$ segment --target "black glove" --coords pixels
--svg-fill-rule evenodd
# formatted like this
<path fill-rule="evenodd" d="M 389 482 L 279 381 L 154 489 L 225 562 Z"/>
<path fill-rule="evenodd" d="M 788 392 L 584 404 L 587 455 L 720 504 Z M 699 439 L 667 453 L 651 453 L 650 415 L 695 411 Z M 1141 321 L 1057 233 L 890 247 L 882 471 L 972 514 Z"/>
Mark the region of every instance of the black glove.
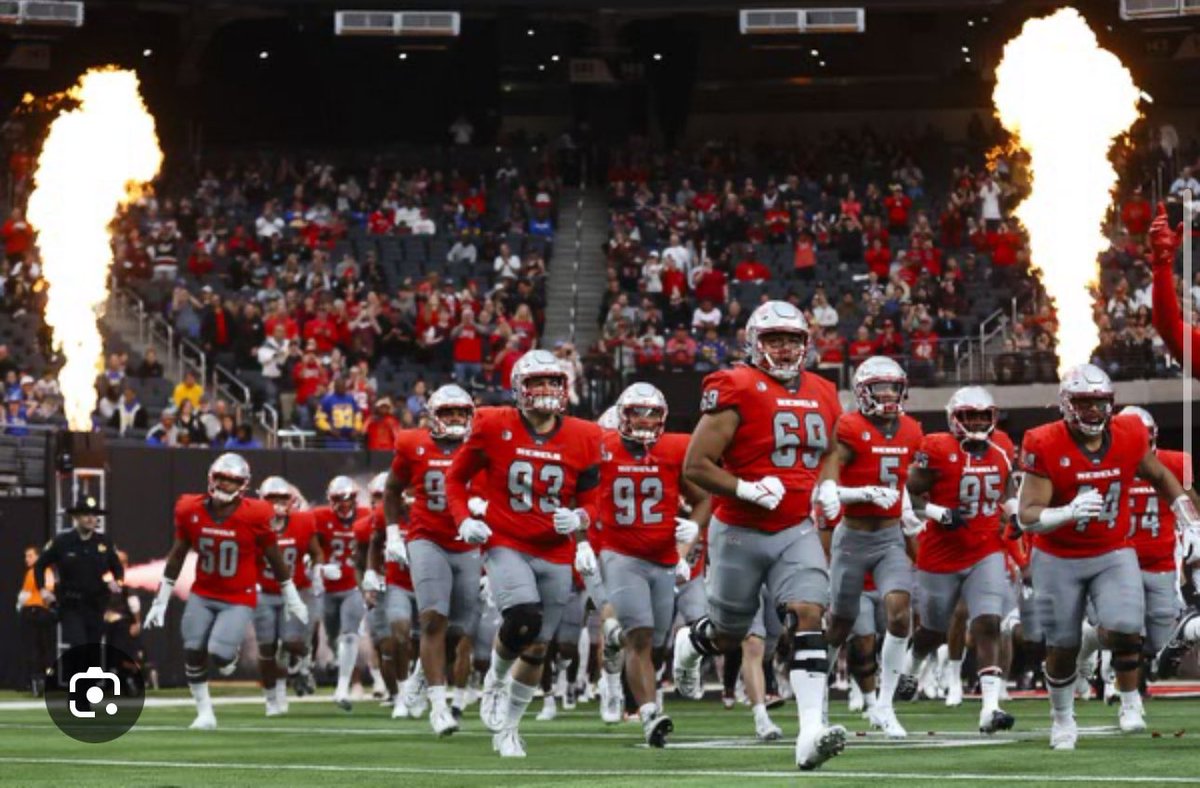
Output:
<path fill-rule="evenodd" d="M 967 526 L 967 520 L 959 509 L 948 510 L 948 521 L 943 520 L 941 524 L 947 530 L 953 531 Z"/>

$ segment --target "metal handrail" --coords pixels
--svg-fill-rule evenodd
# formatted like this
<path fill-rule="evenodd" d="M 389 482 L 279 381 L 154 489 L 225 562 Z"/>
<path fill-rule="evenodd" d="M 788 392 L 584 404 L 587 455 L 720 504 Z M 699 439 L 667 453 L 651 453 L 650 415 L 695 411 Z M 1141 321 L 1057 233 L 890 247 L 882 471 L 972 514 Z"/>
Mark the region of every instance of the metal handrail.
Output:
<path fill-rule="evenodd" d="M 181 337 L 179 343 L 180 377 L 190 367 L 200 381 L 207 383 L 207 359 L 203 350 L 190 340 Z M 195 357 L 195 359 L 189 358 L 189 354 Z"/>
<path fill-rule="evenodd" d="M 229 401 L 234 402 L 239 411 L 239 421 L 241 421 L 242 411 L 249 412 L 253 409 L 253 398 L 250 388 L 238 378 L 235 373 L 220 365 L 214 365 L 212 381 L 215 390 L 219 396 L 224 395 Z"/>
<path fill-rule="evenodd" d="M 272 403 L 264 403 L 259 415 L 259 423 L 266 433 L 268 448 L 276 448 L 278 444 L 279 422 L 279 413 Z"/>

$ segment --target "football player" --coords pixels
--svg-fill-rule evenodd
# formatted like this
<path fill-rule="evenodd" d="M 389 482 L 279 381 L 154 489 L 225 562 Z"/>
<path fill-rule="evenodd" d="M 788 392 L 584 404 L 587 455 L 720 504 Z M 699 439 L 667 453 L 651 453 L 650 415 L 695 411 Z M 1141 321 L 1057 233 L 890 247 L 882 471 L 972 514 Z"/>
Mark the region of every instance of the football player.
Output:
<path fill-rule="evenodd" d="M 911 469 L 907 487 L 914 509 L 930 522 L 918 537 L 917 566 L 919 628 L 913 641 L 913 660 L 918 663 L 944 642 L 957 604 L 964 600 L 977 663 L 982 699 L 978 729 L 988 734 L 1013 728 L 1014 717 L 998 707 L 1004 680 L 999 651 L 1001 619 L 1010 587 L 1001 515 L 1015 514 L 1012 475 L 1015 448 L 1010 438 L 996 426 L 998 412 L 991 394 L 979 386 L 960 388 L 950 397 L 946 410 L 949 431 L 925 435 Z M 960 686 L 958 675 L 950 675 L 951 687 Z M 962 669 L 951 662 L 948 670 Z"/>
<path fill-rule="evenodd" d="M 1167 501 L 1183 527 L 1200 529 L 1200 518 L 1179 482 L 1152 452 L 1146 427 L 1136 415 L 1113 415 L 1114 390 L 1108 376 L 1095 365 L 1083 364 L 1067 370 L 1059 387 L 1061 420 L 1034 428 L 1025 434 L 1020 455 L 1023 473 L 1018 516 L 1022 529 L 1035 534 L 1031 562 L 1035 604 L 1047 642 L 1046 677 L 1052 708 L 1051 748 L 1073 751 L 1078 734 L 1073 712 L 1076 660 L 1086 603 L 1092 601 L 1105 644 L 1113 653 L 1112 664 L 1121 701 L 1119 728 L 1127 733 L 1146 729 L 1137 686 L 1145 608 L 1141 576 L 1135 551 L 1129 543 L 1129 492 L 1141 477 Z"/>
<path fill-rule="evenodd" d="M 316 535 L 315 522 L 310 512 L 297 510 L 291 485 L 280 476 L 270 476 L 260 484 L 258 496 L 274 508 L 271 523 L 280 552 L 292 575 L 292 581 L 304 600 L 308 611 L 308 621 L 304 622 L 287 614 L 279 583 L 269 565 L 264 561 L 259 566 L 259 594 L 254 616 L 254 626 L 259 652 L 260 681 L 263 685 L 267 717 L 285 714 L 288 708 L 285 676 L 277 664 L 276 655 L 280 642 L 291 661 L 300 662 L 307 657 L 310 646 L 310 626 L 317 618 L 317 603 L 305 565 L 305 557 L 311 566 L 319 566 L 323 561 L 323 553 Z"/>
<path fill-rule="evenodd" d="M 453 460 L 447 480 L 448 505 L 462 540 L 469 544 L 486 544 L 485 561 L 491 592 L 503 617 L 483 687 L 481 718 L 494 731 L 493 748 L 503 757 L 523 757 L 525 753 L 517 728 L 537 688 L 549 638 L 556 631 L 570 592 L 572 562 L 584 576 L 598 572 L 596 557 L 582 533 L 596 519 L 601 433 L 598 425 L 565 415 L 568 400 L 567 375 L 551 352 L 532 349 L 516 361 L 511 378 L 517 408 L 480 408 L 470 436 Z M 480 491 L 488 503 L 486 521 L 470 512 L 468 485 L 481 470 L 483 475 Z"/>
<path fill-rule="evenodd" d="M 1172 678 L 1187 647 L 1179 649 L 1187 637 L 1174 637 L 1181 610 L 1177 583 L 1176 548 L 1178 538 L 1176 517 L 1167 500 L 1161 500 L 1153 487 L 1140 478 L 1130 492 L 1130 539 L 1138 556 L 1145 599 L 1145 629 L 1148 651 L 1152 656 L 1163 652 L 1166 657 L 1158 660 L 1158 678 Z M 1151 414 L 1143 408 L 1128 405 L 1120 413 L 1137 415 L 1149 431 L 1151 449 L 1172 475 L 1181 482 L 1194 506 L 1200 506 L 1200 501 L 1192 484 L 1192 457 L 1187 453 L 1157 448 L 1157 426 Z M 1195 551 L 1194 535 L 1184 532 L 1185 550 Z M 1163 651 L 1172 640 L 1176 642 L 1176 649 Z M 1200 636 L 1200 623 L 1194 627 L 1196 636 Z M 1179 635 L 1188 628 L 1189 622 L 1182 625 Z M 1197 614 L 1190 611 L 1189 618 L 1196 620 Z"/>
<path fill-rule="evenodd" d="M 336 655 L 338 671 L 334 702 L 343 711 L 351 712 L 350 687 L 358 654 L 359 628 L 366 613 L 355 561 L 356 556 L 355 523 L 370 514 L 368 509 L 358 505 L 359 488 L 349 476 L 336 476 L 329 482 L 326 492 L 328 504 L 311 510 L 316 521 L 318 535 L 328 560 L 318 570 L 324 584 L 323 616 L 327 638 Z"/>
<path fill-rule="evenodd" d="M 830 460 L 822 470 L 816 497 L 826 517 L 825 528 L 837 525 L 832 537 L 830 570 L 832 593 L 830 642 L 837 647 L 847 640 L 859 615 L 866 574 L 870 572 L 885 604 L 887 626 L 881 650 L 881 677 L 877 702 L 869 708 L 868 722 L 891 738 L 906 738 L 907 732 L 896 718 L 893 701 L 903 673 L 911 628 L 910 605 L 914 573 L 900 525 L 903 507 L 902 499 L 910 465 L 923 437 L 919 422 L 904 413 L 903 402 L 907 395 L 907 375 L 898 363 L 888 357 L 874 356 L 861 363 L 854 374 L 854 394 L 859 411 L 842 415 L 836 425 L 836 444 Z M 854 655 L 871 659 L 849 666 L 864 694 L 874 691 L 875 669 L 873 654 L 867 656 L 856 650 Z M 846 505 L 840 525 L 835 521 L 842 504 Z"/>
<path fill-rule="evenodd" d="M 758 610 L 761 585 L 766 584 L 773 607 L 785 616 L 792 657 L 790 675 L 801 726 L 795 747 L 795 763 L 804 771 L 815 768 L 844 749 L 845 728 L 824 724 L 829 659 L 822 618 L 830 593 L 825 553 L 813 522 L 812 509 L 818 474 L 831 451 L 830 436 L 841 410 L 834 384 L 802 369 L 809 342 L 808 324 L 801 312 L 788 302 L 767 301 L 753 312 L 746 326 L 749 363 L 711 373 L 704 381 L 700 420 L 692 435 L 685 461 L 685 478 L 713 495 L 713 510 L 708 531 L 708 615 L 676 633 L 673 663 L 676 687 L 684 697 L 699 697 L 703 692 L 699 668 L 703 657 L 739 648 Z"/>
<path fill-rule="evenodd" d="M 446 473 L 471 432 L 476 407 L 470 395 L 460 387 L 452 384 L 439 387 L 428 400 L 429 428 L 411 429 L 400 432 L 387 483 L 384 501 L 387 524 L 385 553 L 393 561 L 407 556 L 413 580 L 422 633 L 420 654 L 431 708 L 429 723 L 438 736 L 451 735 L 460 726 L 447 701 L 447 655 L 456 652 L 458 639 L 468 631 L 477 614 L 481 561 L 479 546 L 459 539 L 456 524 L 447 505 Z M 411 490 L 413 497 L 407 534 L 403 534 L 399 522 L 404 491 Z M 455 687 L 465 688 L 466 675 L 454 676 Z"/>
<path fill-rule="evenodd" d="M 291 578 L 290 570 L 276 543 L 276 534 L 270 523 L 275 513 L 270 503 L 245 497 L 251 478 L 250 466 L 239 454 L 227 453 L 220 455 L 209 468 L 207 494 L 181 496 L 175 507 L 175 536 L 154 601 L 143 623 L 146 629 L 162 626 L 168 603 L 188 550 L 195 549 L 198 555 L 195 580 L 186 604 L 181 625 L 184 642 L 185 673 L 198 713 L 190 728 L 212 730 L 217 726 L 207 680 L 209 659 L 221 675 L 231 675 L 236 668 L 238 652 L 246 630 L 253 617 L 257 598 L 258 565 L 261 556 L 275 576 L 288 614 L 303 623 L 308 621 L 308 609 Z"/>
<path fill-rule="evenodd" d="M 709 495 L 683 477 L 683 465 L 690 436 L 680 433 L 665 433 L 668 405 L 662 391 L 647 383 L 634 383 L 623 391 L 616 404 L 618 425 L 616 431 L 604 433 L 600 513 L 602 532 L 601 566 L 604 584 L 617 617 L 604 622 L 603 637 L 607 651 L 625 648 L 625 675 L 637 705 L 647 744 L 662 748 L 674 725 L 657 705 L 656 665 L 662 664 L 674 613 L 676 567 L 700 534 L 712 511 Z M 681 492 L 691 509 L 690 518 L 676 517 Z M 606 698 L 620 697 L 610 683 Z"/>

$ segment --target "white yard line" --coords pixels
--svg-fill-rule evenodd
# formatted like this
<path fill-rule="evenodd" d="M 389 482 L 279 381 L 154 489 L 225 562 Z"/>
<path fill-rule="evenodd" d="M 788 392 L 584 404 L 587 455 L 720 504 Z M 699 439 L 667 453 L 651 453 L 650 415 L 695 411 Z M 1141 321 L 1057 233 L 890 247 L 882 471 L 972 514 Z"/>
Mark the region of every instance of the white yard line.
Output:
<path fill-rule="evenodd" d="M 233 763 L 83 758 L 25 757 L 0 756 L 0 763 L 67 766 L 96 766 L 188 770 L 283 771 L 409 775 L 567 777 L 639 777 L 785 778 L 799 775 L 795 770 L 641 769 L 596 770 L 592 769 L 513 769 L 406 767 L 279 763 Z M 1103 775 L 1025 774 L 997 774 L 916 772 L 818 771 L 804 774 L 805 779 L 818 778 L 834 780 L 842 779 L 917 780 L 940 780 L 981 782 L 1126 783 L 1200 785 L 1200 778 Z"/>

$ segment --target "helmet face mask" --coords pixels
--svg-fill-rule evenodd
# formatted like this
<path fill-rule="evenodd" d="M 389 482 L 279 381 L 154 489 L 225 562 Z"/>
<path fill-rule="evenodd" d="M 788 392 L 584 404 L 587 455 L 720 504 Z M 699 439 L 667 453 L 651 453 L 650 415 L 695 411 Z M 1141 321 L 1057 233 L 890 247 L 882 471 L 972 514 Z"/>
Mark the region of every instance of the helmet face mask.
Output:
<path fill-rule="evenodd" d="M 559 364 L 557 357 L 545 350 L 532 350 L 520 358 L 514 367 L 512 375 L 512 387 L 518 409 L 525 415 L 555 416 L 566 412 L 569 400 L 567 376 Z"/>
<path fill-rule="evenodd" d="M 1059 389 L 1060 409 L 1069 428 L 1087 437 L 1096 437 L 1104 433 L 1112 417 L 1115 395 L 1109 376 L 1099 368 L 1090 364 L 1082 364 L 1068 370 L 1064 376 Z"/>
<path fill-rule="evenodd" d="M 857 369 L 854 376 L 854 392 L 860 413 L 867 416 L 879 416 L 892 417 L 903 413 L 903 402 L 907 395 L 907 375 L 901 366 L 889 357 L 875 356 L 865 360 Z"/>
<path fill-rule="evenodd" d="M 618 425 L 617 430 L 623 439 L 647 445 L 655 443 L 664 432 L 668 413 L 668 407 L 665 396 L 655 386 L 645 383 L 635 383 L 626 388 L 619 397 L 616 405 Z"/>
<path fill-rule="evenodd" d="M 978 386 L 970 386 L 958 390 L 953 394 L 946 408 L 948 425 L 951 432 L 959 441 L 987 442 L 996 428 L 998 417 L 998 410 L 990 393 Z"/>
<path fill-rule="evenodd" d="M 799 375 L 807 348 L 808 340 L 807 333 L 780 331 L 774 331 L 759 335 L 757 343 L 758 355 L 761 360 L 760 365 L 770 374 L 780 380 L 791 380 Z"/>
<path fill-rule="evenodd" d="M 339 476 L 331 480 L 327 489 L 327 499 L 331 508 L 336 516 L 345 522 L 354 516 L 358 500 L 358 487 L 348 476 Z"/>
<path fill-rule="evenodd" d="M 430 420 L 430 433 L 436 439 L 464 440 L 470 435 L 474 414 L 474 401 L 465 390 L 454 384 L 448 384 L 437 389 L 430 398 L 428 409 Z"/>
<path fill-rule="evenodd" d="M 208 469 L 208 497 L 220 505 L 227 505 L 238 501 L 249 487 L 251 474 L 248 463 L 241 456 L 234 453 L 227 453 L 219 456 Z"/>
<path fill-rule="evenodd" d="M 807 322 L 802 313 L 792 304 L 782 301 L 768 301 L 754 310 L 747 323 L 746 336 L 749 356 L 752 364 L 777 380 L 787 383 L 796 380 L 802 371 L 809 343 L 809 330 Z"/>

